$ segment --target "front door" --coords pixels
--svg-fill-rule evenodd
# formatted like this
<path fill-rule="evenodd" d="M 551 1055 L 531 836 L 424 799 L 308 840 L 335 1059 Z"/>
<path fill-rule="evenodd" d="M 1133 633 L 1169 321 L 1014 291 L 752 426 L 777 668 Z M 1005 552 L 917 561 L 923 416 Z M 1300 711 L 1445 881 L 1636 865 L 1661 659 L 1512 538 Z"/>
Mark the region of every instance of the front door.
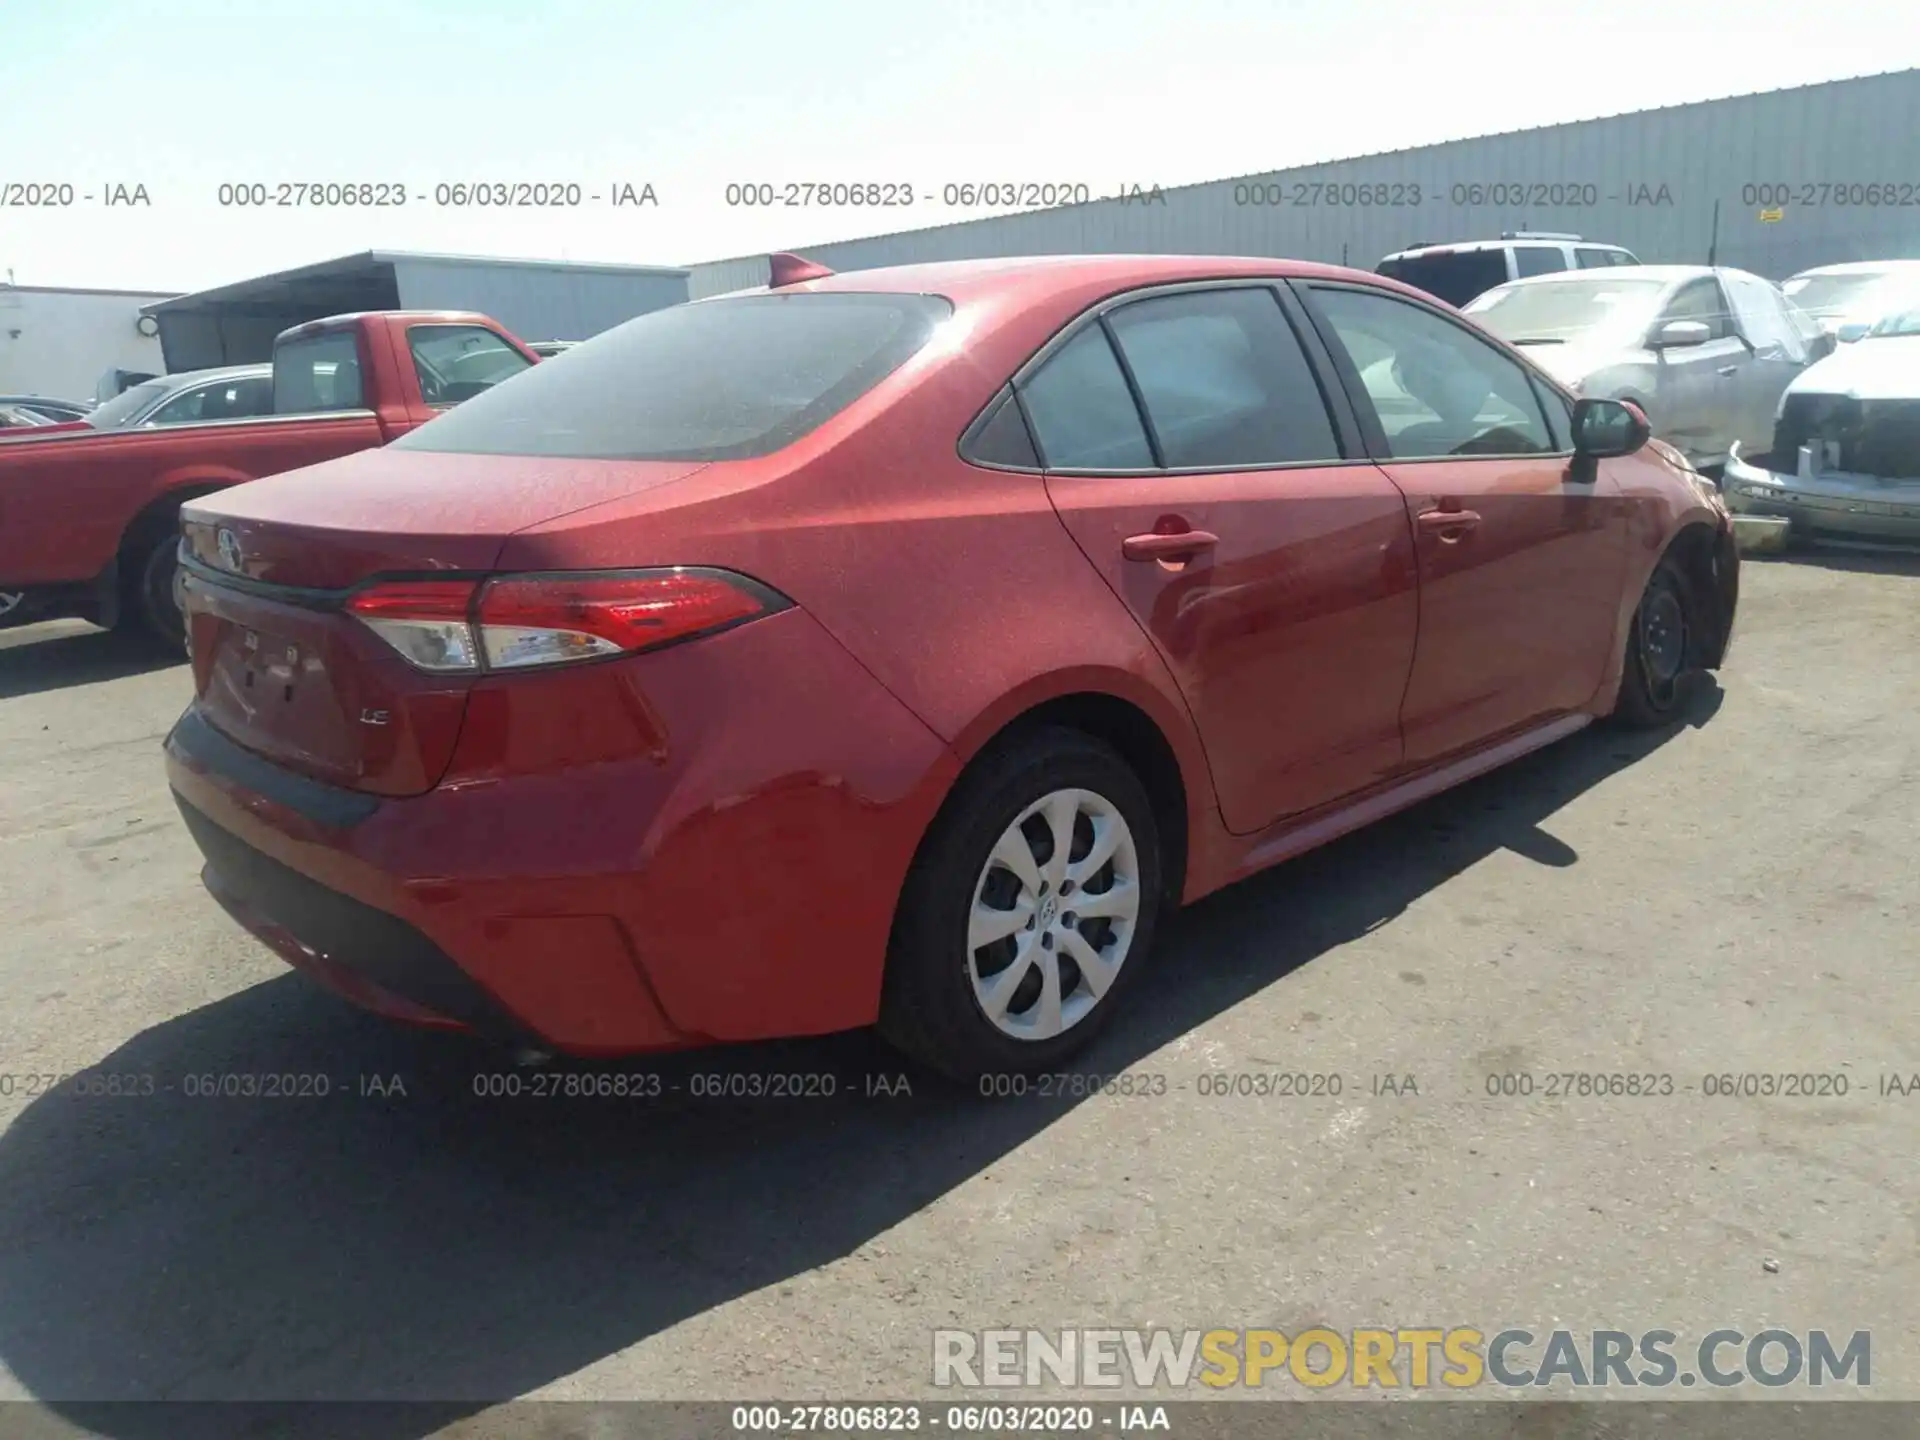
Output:
<path fill-rule="evenodd" d="M 1374 290 L 1336 284 L 1300 286 L 1320 323 L 1352 368 L 1343 368 L 1384 471 L 1405 494 L 1413 517 L 1420 583 L 1420 639 L 1402 713 L 1407 767 L 1430 765 L 1509 732 L 1582 707 L 1598 689 L 1609 661 L 1627 555 L 1625 501 L 1598 467 L 1573 467 L 1566 403 L 1486 338 L 1435 309 Z"/>
<path fill-rule="evenodd" d="M 1413 656 L 1417 616 L 1413 548 L 1404 499 L 1386 475 L 1360 455 L 1349 415 L 1346 451 L 1292 322 L 1273 287 L 1259 284 L 1176 290 L 1126 302 L 1090 320 L 1019 386 L 1057 512 L 1083 552 L 1132 612 L 1176 676 L 1202 737 L 1224 821 L 1235 833 L 1249 833 L 1383 781 L 1402 761 L 1398 713 Z"/>

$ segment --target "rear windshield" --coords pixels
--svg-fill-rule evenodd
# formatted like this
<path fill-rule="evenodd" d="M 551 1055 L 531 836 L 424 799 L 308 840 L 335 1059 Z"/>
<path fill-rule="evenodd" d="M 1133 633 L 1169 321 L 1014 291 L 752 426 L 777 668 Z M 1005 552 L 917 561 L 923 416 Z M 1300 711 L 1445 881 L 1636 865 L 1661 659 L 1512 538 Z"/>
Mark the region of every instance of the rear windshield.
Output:
<path fill-rule="evenodd" d="M 813 430 L 857 399 L 920 350 L 953 307 L 940 296 L 881 293 L 802 293 L 746 296 L 681 305 L 641 316 L 535 366 L 397 440 L 390 448 L 457 453 L 649 460 L 727 460 L 769 455 Z"/>
<path fill-rule="evenodd" d="M 86 420 L 97 429 L 118 429 L 135 415 L 169 392 L 170 386 L 164 383 L 150 382 L 132 387 L 99 405 L 85 416 Z"/>
<path fill-rule="evenodd" d="M 1413 286 L 1457 307 L 1509 279 L 1504 248 L 1413 256 L 1383 261 L 1377 268 L 1377 273 Z"/>

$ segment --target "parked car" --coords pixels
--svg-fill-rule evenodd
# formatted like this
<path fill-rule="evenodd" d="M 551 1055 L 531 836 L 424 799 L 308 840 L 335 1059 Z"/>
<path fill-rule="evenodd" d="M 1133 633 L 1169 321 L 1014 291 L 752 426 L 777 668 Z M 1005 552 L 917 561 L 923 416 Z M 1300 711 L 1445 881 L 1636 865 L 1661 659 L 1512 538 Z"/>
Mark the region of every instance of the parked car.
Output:
<path fill-rule="evenodd" d="M 1735 513 L 1788 518 L 1791 538 L 1864 543 L 1920 543 L 1920 283 L 1908 294 L 1908 307 L 1883 313 L 1866 336 L 1807 369 L 1790 384 L 1780 403 L 1771 444 L 1748 456 L 1737 446 L 1727 461 L 1723 484 L 1729 505 Z"/>
<path fill-rule="evenodd" d="M 534 353 L 542 358 L 548 358 L 575 347 L 580 341 L 541 341 L 529 342 L 528 348 Z"/>
<path fill-rule="evenodd" d="M 1455 306 L 1462 306 L 1494 287 L 1516 279 L 1565 271 L 1638 265 L 1637 257 L 1620 246 L 1586 241 L 1574 234 L 1506 231 L 1500 239 L 1419 245 L 1385 257 L 1376 268 L 1376 273 L 1410 284 Z"/>
<path fill-rule="evenodd" d="M 1741 270 L 1699 266 L 1636 266 L 1515 281 L 1489 292 L 1465 306 L 1465 312 L 1497 336 L 1526 350 L 1531 358 L 1580 395 L 1631 401 L 1647 412 L 1656 434 L 1681 450 L 1697 467 L 1716 469 L 1735 442 L 1765 446 L 1780 395 L 1811 360 L 1806 328 L 1773 284 Z"/>
<path fill-rule="evenodd" d="M 270 364 L 207 369 L 173 374 L 145 381 L 96 406 L 85 418 L 94 429 L 115 430 L 249 418 L 273 411 L 273 370 Z"/>
<path fill-rule="evenodd" d="M 396 1017 L 583 1057 L 868 1026 L 954 1077 L 1055 1066 L 1096 1032 L 1137 979 L 1165 911 L 1582 728 L 1598 715 L 1660 725 L 1725 652 L 1738 592 L 1730 519 L 1719 497 L 1624 404 L 1575 399 L 1528 359 L 1421 292 L 1359 271 L 1283 260 L 1116 256 L 940 263 L 844 274 L 776 255 L 769 287 L 643 314 L 382 447 L 193 500 L 182 511 L 194 697 L 165 742 L 167 773 L 216 897 L 275 952 L 357 1002 Z M 1386 413 L 1359 362 L 1380 353 L 1400 363 L 1424 413 Z"/>
<path fill-rule="evenodd" d="M 371 312 L 319 320 L 287 330 L 276 341 L 270 373 L 270 413 L 196 424 L 164 424 L 157 417 L 170 406 L 235 407 L 254 378 L 197 379 L 159 401 L 158 411 L 131 390 L 100 405 L 90 420 L 112 424 L 122 403 L 149 422 L 132 429 L 75 425 L 69 433 L 21 430 L 0 438 L 0 593 L 21 597 L 0 615 L 1 627 L 72 615 L 112 628 L 138 627 L 172 648 L 182 644 L 184 629 L 173 587 L 181 502 L 250 479 L 384 443 L 501 378 L 538 363 L 515 338 L 486 317 L 462 312 Z"/>
<path fill-rule="evenodd" d="M 94 407 L 91 401 L 73 401 L 33 395 L 0 395 L 0 406 L 38 414 L 55 423 L 64 423 L 85 418 Z"/>
<path fill-rule="evenodd" d="M 1839 341 L 1859 340 L 1890 310 L 1903 309 L 1906 298 L 1920 287 L 1920 260 L 1878 260 L 1817 267 L 1797 273 L 1782 284 L 1783 292 Z"/>
<path fill-rule="evenodd" d="M 0 403 L 0 429 L 38 429 L 55 423 L 43 414 L 18 406 Z"/>

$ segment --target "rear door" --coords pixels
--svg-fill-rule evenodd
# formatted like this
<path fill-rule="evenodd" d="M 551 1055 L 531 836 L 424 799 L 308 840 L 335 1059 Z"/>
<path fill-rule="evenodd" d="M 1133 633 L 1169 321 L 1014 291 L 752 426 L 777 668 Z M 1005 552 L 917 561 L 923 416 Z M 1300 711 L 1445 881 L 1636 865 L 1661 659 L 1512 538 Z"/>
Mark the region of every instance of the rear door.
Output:
<path fill-rule="evenodd" d="M 1382 781 L 1400 762 L 1399 705 L 1412 661 L 1417 615 L 1412 541 L 1404 499 L 1390 480 L 1363 455 L 1351 412 L 1335 384 L 1329 394 L 1308 355 L 1326 356 L 1291 295 L 1262 282 L 1175 287 L 1111 304 L 1062 334 L 1015 382 L 1054 505 L 1079 546 L 1150 637 L 1181 686 L 1205 746 L 1224 821 L 1235 833 L 1249 833 Z"/>
<path fill-rule="evenodd" d="M 1334 283 L 1298 283 L 1352 394 L 1369 447 L 1412 506 L 1420 583 L 1420 639 L 1401 714 L 1408 767 L 1434 764 L 1502 734 L 1582 707 L 1598 688 L 1610 657 L 1626 560 L 1626 509 L 1616 485 L 1602 473 L 1572 468 L 1568 406 L 1509 355 L 1442 310 L 1375 289 Z"/>
<path fill-rule="evenodd" d="M 1732 435 L 1749 455 L 1770 449 L 1775 410 L 1788 384 L 1804 368 L 1809 356 L 1806 338 L 1787 309 L 1785 300 L 1769 282 L 1742 270 L 1722 270 L 1721 278 L 1729 298 L 1737 331 L 1750 353 L 1735 378 Z"/>

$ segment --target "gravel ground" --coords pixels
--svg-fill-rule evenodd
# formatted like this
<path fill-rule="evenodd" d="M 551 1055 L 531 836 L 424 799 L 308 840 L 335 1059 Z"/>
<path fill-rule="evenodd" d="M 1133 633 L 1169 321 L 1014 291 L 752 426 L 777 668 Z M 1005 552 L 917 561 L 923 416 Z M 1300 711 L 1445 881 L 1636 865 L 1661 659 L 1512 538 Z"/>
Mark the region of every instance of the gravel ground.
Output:
<path fill-rule="evenodd" d="M 1919 1098 L 1882 1095 L 1883 1076 L 1920 1073 L 1913 983 L 1920 890 L 1920 566 L 1821 558 L 1750 563 L 1731 665 L 1687 726 L 1646 739 L 1595 730 L 1199 905 L 1178 919 L 1131 1010 L 1081 1065 L 1146 1093 L 980 1099 L 900 1075 L 901 1063 L 864 1035 L 687 1057 L 661 1069 L 682 1091 L 656 1100 L 478 1099 L 473 1078 L 500 1065 L 469 1042 L 390 1028 L 311 988 L 230 924 L 197 884 L 198 858 L 166 794 L 157 746 L 188 694 L 185 669 L 131 658 L 113 639 L 73 623 L 0 633 L 0 1062 L 0 1399 L 37 1399 L 49 1419 L 99 1399 L 441 1398 L 462 1403 L 387 1427 L 412 1434 L 504 1399 L 929 1397 L 935 1328 L 1448 1326 L 1647 1330 L 1871 1330 L 1875 1398 L 1920 1398 Z M 1671 1075 L 1669 1096 L 1489 1096 L 1488 1077 L 1566 1072 Z M 701 1076 L 776 1071 L 833 1074 L 836 1096 L 760 1103 L 694 1098 Z M 1845 1076 L 1845 1098 L 1710 1098 L 1703 1077 L 1754 1072 Z M 326 1076 L 327 1098 L 202 1098 L 193 1076 Z M 1340 1095 L 1203 1096 L 1221 1076 L 1278 1070 L 1339 1077 Z M 39 1076 L 77 1073 L 129 1095 L 44 1094 Z M 101 1429 L 144 1434 L 132 1411 Z"/>

